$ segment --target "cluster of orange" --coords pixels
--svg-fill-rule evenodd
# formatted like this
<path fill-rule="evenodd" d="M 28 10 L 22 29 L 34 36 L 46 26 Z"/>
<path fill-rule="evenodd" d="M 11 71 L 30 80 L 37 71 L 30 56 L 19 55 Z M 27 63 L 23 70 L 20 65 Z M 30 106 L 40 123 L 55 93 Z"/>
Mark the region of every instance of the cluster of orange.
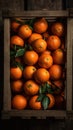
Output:
<path fill-rule="evenodd" d="M 12 21 L 11 22 L 11 29 L 10 48 L 11 54 L 14 54 L 11 58 L 10 76 L 10 80 L 12 95 L 12 99 L 11 104 L 13 109 L 37 109 L 39 110 L 44 108 L 45 109 L 61 108 L 64 102 L 64 97 L 65 79 L 65 64 L 66 60 L 65 55 L 65 46 L 64 42 L 65 36 L 65 29 L 63 23 L 55 21 L 49 26 L 49 22 L 44 18 L 36 18 L 33 23 L 33 27 L 25 21 L 19 18 Z"/>

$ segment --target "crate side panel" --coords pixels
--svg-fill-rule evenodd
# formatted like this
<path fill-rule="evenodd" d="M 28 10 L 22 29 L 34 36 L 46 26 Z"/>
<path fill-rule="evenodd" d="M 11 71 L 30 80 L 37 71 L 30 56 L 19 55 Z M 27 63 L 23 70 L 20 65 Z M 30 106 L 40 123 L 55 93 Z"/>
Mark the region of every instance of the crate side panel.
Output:
<path fill-rule="evenodd" d="M 9 19 L 5 19 L 4 22 L 4 88 L 3 101 L 3 110 L 10 110 L 11 108 L 11 96 L 10 83 L 10 20 Z"/>
<path fill-rule="evenodd" d="M 73 19 L 68 18 L 67 25 L 67 93 L 66 91 L 67 95 L 67 98 L 66 96 L 67 100 L 67 104 L 66 102 L 67 106 L 67 111 L 72 111 L 72 79 L 73 81 L 72 77 L 73 73 L 72 75 L 72 54 L 73 56 L 72 51 L 72 44 L 73 30 Z"/>

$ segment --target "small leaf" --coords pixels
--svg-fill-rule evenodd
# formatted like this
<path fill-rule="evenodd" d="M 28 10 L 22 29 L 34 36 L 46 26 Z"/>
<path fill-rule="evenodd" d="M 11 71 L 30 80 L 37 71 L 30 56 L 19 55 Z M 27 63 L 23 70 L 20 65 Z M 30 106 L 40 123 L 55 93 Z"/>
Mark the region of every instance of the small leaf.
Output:
<path fill-rule="evenodd" d="M 24 47 L 23 49 L 18 49 L 16 53 L 15 57 L 18 57 L 23 55 L 25 51 Z"/>
<path fill-rule="evenodd" d="M 42 105 L 44 110 L 46 110 L 47 109 L 50 102 L 50 99 L 46 96 L 45 96 L 42 101 Z"/>
<path fill-rule="evenodd" d="M 47 83 L 46 84 L 47 89 L 50 89 L 51 87 L 51 85 Z"/>
<path fill-rule="evenodd" d="M 15 62 L 16 66 L 18 66 L 23 72 L 23 65 L 20 63 L 19 62 Z"/>
<path fill-rule="evenodd" d="M 13 58 L 15 56 L 16 52 L 12 50 L 10 50 L 10 58 Z"/>
<path fill-rule="evenodd" d="M 39 95 L 37 99 L 38 102 L 41 102 L 44 97 L 44 94 L 39 94 Z"/>
<path fill-rule="evenodd" d="M 42 94 L 46 93 L 46 86 L 44 84 L 40 86 L 39 93 Z"/>

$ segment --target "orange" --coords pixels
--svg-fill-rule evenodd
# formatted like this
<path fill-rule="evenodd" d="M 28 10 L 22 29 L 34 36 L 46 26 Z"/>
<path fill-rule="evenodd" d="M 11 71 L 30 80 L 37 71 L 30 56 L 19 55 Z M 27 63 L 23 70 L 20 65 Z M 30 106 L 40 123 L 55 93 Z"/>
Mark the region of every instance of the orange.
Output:
<path fill-rule="evenodd" d="M 47 54 L 41 54 L 39 58 L 38 63 L 40 67 L 45 68 L 47 69 L 51 67 L 53 63 L 53 59 L 51 55 Z"/>
<path fill-rule="evenodd" d="M 25 93 L 25 94 L 33 96 L 31 95 L 33 95 L 37 94 L 39 90 L 39 86 L 36 82 L 32 80 L 29 80 L 25 82 L 23 86 Z"/>
<path fill-rule="evenodd" d="M 23 84 L 22 80 L 15 80 L 17 81 L 12 81 L 10 85 L 11 85 L 11 88 L 13 92 L 17 92 L 17 93 L 22 91 Z"/>
<path fill-rule="evenodd" d="M 43 83 L 48 81 L 50 77 L 50 75 L 47 69 L 44 68 L 40 68 L 36 70 L 34 74 L 34 78 L 37 83 Z"/>
<path fill-rule="evenodd" d="M 19 18 L 15 18 L 15 19 L 11 21 L 11 29 L 15 32 L 17 32 L 18 29 L 21 24 L 22 22 L 23 24 L 23 20 Z"/>
<path fill-rule="evenodd" d="M 42 54 L 47 54 L 51 55 L 51 51 L 46 49 Z"/>
<path fill-rule="evenodd" d="M 32 30 L 29 25 L 24 25 L 20 26 L 20 27 L 18 31 L 18 34 L 21 38 L 26 39 L 30 37 L 32 33 Z"/>
<path fill-rule="evenodd" d="M 37 53 L 41 53 L 45 51 L 47 47 L 47 43 L 46 42 L 44 39 L 41 38 L 36 40 L 31 44 L 33 48 Z"/>
<path fill-rule="evenodd" d="M 49 96 L 50 102 L 48 106 L 48 109 L 50 109 L 54 107 L 55 103 L 55 99 L 53 95 L 51 94 L 47 94 L 48 98 Z"/>
<path fill-rule="evenodd" d="M 42 35 L 44 40 L 47 40 L 49 36 L 49 33 L 48 32 L 44 32 Z"/>
<path fill-rule="evenodd" d="M 42 38 L 42 35 L 37 33 L 32 33 L 28 40 L 29 45 L 30 44 L 34 41 L 40 38 Z"/>
<path fill-rule="evenodd" d="M 10 70 L 10 75 L 11 79 L 16 80 L 20 79 L 22 76 L 22 70 L 18 67 L 11 67 Z"/>
<path fill-rule="evenodd" d="M 15 36 L 11 36 L 10 41 L 10 46 L 13 47 L 13 45 L 17 45 L 23 47 L 24 45 L 24 40 L 20 37 L 17 35 L 13 35 Z"/>
<path fill-rule="evenodd" d="M 37 110 L 41 110 L 42 109 L 41 102 L 39 102 L 37 101 L 38 95 L 35 95 L 31 97 L 29 101 L 29 105 L 31 109 Z"/>
<path fill-rule="evenodd" d="M 12 98 L 11 105 L 12 103 L 12 108 L 20 110 L 25 109 L 27 105 L 27 100 L 24 96 L 20 95 L 16 95 Z"/>
<path fill-rule="evenodd" d="M 64 27 L 63 23 L 59 22 L 55 22 L 55 24 L 54 22 L 51 28 L 52 33 L 55 35 L 59 36 L 60 37 L 64 35 Z"/>
<path fill-rule="evenodd" d="M 62 49 L 58 49 L 56 50 L 52 53 L 53 61 L 55 64 L 64 64 L 65 62 L 65 54 L 63 50 Z"/>
<path fill-rule="evenodd" d="M 38 54 L 34 51 L 26 51 L 24 54 L 23 58 L 23 62 L 27 65 L 33 65 L 37 63 L 38 59 Z"/>
<path fill-rule="evenodd" d="M 53 96 L 55 97 L 55 108 L 58 109 L 65 109 L 66 105 L 65 107 L 66 103 L 65 98 L 63 96 L 59 95 L 58 95 Z"/>
<path fill-rule="evenodd" d="M 63 89 L 64 90 L 65 85 L 63 80 L 61 78 L 60 80 L 50 81 L 46 82 L 50 85 L 51 85 L 51 88 L 55 91 L 52 93 L 56 94 L 58 94 L 62 93 Z"/>
<path fill-rule="evenodd" d="M 48 23 L 46 19 L 44 18 L 40 18 L 36 20 L 33 26 L 34 32 L 42 34 L 40 33 L 42 33 L 46 32 L 48 28 Z"/>
<path fill-rule="evenodd" d="M 33 75 L 36 70 L 37 69 L 33 66 L 26 66 L 23 71 L 23 77 L 26 79 L 32 79 L 33 77 Z"/>
<path fill-rule="evenodd" d="M 50 78 L 50 79 L 54 80 L 58 80 L 62 78 L 63 70 L 61 66 L 56 64 L 54 64 L 49 68 Z"/>
<path fill-rule="evenodd" d="M 61 41 L 59 37 L 55 35 L 52 35 L 48 37 L 47 41 L 47 45 L 48 49 L 52 51 L 58 49 L 60 46 L 61 45 Z"/>

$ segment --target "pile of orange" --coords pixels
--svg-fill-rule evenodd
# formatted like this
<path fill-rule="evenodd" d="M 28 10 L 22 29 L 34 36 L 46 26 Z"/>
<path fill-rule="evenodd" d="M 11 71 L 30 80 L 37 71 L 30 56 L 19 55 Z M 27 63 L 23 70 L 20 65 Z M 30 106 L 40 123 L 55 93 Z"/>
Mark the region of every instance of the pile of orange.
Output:
<path fill-rule="evenodd" d="M 65 78 L 66 80 L 65 71 L 66 58 L 65 47 L 65 30 L 64 25 L 63 23 L 59 21 L 59 23 L 57 20 L 51 24 L 49 24 L 49 21 L 44 18 L 37 18 L 30 20 L 23 20 L 19 18 L 18 18 L 11 20 L 11 28 L 10 47 L 10 82 L 12 98 L 11 101 L 12 109 L 33 109 L 37 110 L 44 109 L 62 109 L 65 102 L 64 92 L 65 86 Z"/>

